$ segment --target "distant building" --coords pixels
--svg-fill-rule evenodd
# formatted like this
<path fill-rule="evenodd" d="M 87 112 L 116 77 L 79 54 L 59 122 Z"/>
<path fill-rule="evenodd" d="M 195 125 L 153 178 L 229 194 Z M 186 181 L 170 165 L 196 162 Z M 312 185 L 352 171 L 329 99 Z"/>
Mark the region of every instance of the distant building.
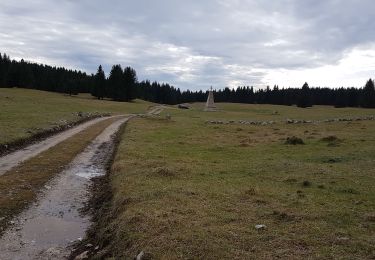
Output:
<path fill-rule="evenodd" d="M 212 85 L 209 91 L 207 100 L 204 111 L 216 111 L 217 107 L 215 105 L 214 101 L 214 97 L 212 87 Z"/>

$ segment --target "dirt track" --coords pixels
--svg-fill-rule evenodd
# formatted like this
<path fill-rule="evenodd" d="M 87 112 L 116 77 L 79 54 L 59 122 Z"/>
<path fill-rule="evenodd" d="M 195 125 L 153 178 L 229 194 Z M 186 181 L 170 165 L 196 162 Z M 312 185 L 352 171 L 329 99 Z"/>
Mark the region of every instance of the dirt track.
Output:
<path fill-rule="evenodd" d="M 162 106 L 156 106 L 150 109 L 147 113 L 149 115 L 158 115 L 162 112 L 165 107 L 161 105 Z"/>
<path fill-rule="evenodd" d="M 109 118 L 111 117 L 100 117 L 102 118 L 97 118 L 84 123 L 77 126 L 73 128 L 55 135 L 44 140 L 38 143 L 34 144 L 12 153 L 2 157 L 0 157 L 0 176 L 12 168 L 16 166 L 20 163 L 35 156 L 44 151 L 54 146 L 68 138 L 72 136 L 94 124 Z"/>
<path fill-rule="evenodd" d="M 11 169 L 16 166 L 20 163 L 35 156 L 44 151 L 52 147 L 83 130 L 94 124 L 109 118 L 111 117 L 101 117 L 89 121 L 79 125 L 73 128 L 60 133 L 46 139 L 38 143 L 31 145 L 2 157 L 0 157 L 0 176 Z M 147 113 L 149 115 L 158 115 L 162 112 L 165 107 L 163 106 L 155 106 L 150 109 Z"/>
<path fill-rule="evenodd" d="M 38 197 L 36 202 L 23 212 L 12 220 L 13 225 L 0 238 L 0 259 L 60 259 L 68 257 L 72 251 L 71 244 L 84 237 L 87 229 L 91 224 L 90 219 L 79 212 L 89 198 L 88 186 L 91 182 L 91 178 L 107 173 L 105 167 L 114 150 L 114 137 L 121 125 L 133 117 L 115 116 L 119 118 L 108 127 L 88 145 L 86 149 L 75 158 L 63 172 L 49 182 Z M 91 126 L 110 117 L 104 117 L 95 119 L 46 139 L 43 141 L 2 157 L 0 157 L 0 176 L 24 161 L 33 157 Z M 148 111 L 147 115 L 159 115 L 165 107 L 157 106 Z"/>
<path fill-rule="evenodd" d="M 67 169 L 45 186 L 45 191 L 41 194 L 36 203 L 26 210 L 13 220 L 14 225 L 0 238 L 0 245 L 1 259 L 60 259 L 68 257 L 71 251 L 70 245 L 74 242 L 85 236 L 85 232 L 90 224 L 90 220 L 87 216 L 83 216 L 78 212 L 84 205 L 88 198 L 88 187 L 91 178 L 102 175 L 106 173 L 105 166 L 113 153 L 114 147 L 114 136 L 118 131 L 121 125 L 127 121 L 129 117 L 119 117 L 119 119 L 106 128 L 88 147 L 71 162 Z M 84 126 L 73 132 L 82 130 Z"/>

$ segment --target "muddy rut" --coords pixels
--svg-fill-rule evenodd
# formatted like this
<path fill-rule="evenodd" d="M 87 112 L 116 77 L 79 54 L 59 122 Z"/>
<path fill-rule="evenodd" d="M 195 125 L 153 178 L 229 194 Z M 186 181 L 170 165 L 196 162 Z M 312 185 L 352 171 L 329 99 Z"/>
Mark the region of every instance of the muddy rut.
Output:
<path fill-rule="evenodd" d="M 83 216 L 79 211 L 87 201 L 89 197 L 88 187 L 90 183 L 91 178 L 105 174 L 106 172 L 105 166 L 113 153 L 114 147 L 114 137 L 121 125 L 127 121 L 130 117 L 118 117 L 120 118 L 108 127 L 95 139 L 91 143 L 87 148 L 74 159 L 66 169 L 46 185 L 44 190 L 39 197 L 37 201 L 26 210 L 14 219 L 12 227 L 4 233 L 0 240 L 0 259 L 4 260 L 9 259 L 61 259 L 69 256 L 72 250 L 71 245 L 85 236 L 85 232 L 90 224 L 90 220 L 87 216 Z M 101 119 L 92 120 L 97 122 Z M 90 121 L 90 125 L 95 122 Z M 0 169 L 4 169 L 3 165 Z"/>

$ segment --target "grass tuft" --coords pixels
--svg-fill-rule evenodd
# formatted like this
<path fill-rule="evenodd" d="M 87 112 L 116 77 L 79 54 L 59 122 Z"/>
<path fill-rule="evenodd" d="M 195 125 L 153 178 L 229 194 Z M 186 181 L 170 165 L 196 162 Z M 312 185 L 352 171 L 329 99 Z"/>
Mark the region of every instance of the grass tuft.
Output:
<path fill-rule="evenodd" d="M 282 212 L 275 210 L 274 210 L 272 214 L 274 216 L 275 216 L 277 220 L 282 221 L 288 222 L 293 221 L 295 220 L 295 216 L 291 214 L 286 212 Z"/>
<path fill-rule="evenodd" d="M 303 180 L 302 186 L 305 187 L 310 187 L 312 184 L 310 181 L 306 180 L 304 182 Z"/>
<path fill-rule="evenodd" d="M 365 216 L 366 221 L 373 222 L 375 222 L 375 211 L 374 213 L 370 213 Z"/>
<path fill-rule="evenodd" d="M 331 135 L 329 136 L 328 136 L 321 138 L 321 141 L 326 142 L 336 142 L 341 140 L 335 136 Z"/>
<path fill-rule="evenodd" d="M 175 172 L 170 169 L 166 167 L 159 167 L 153 170 L 153 176 L 168 177 L 174 177 L 176 176 Z"/>
<path fill-rule="evenodd" d="M 285 140 L 285 144 L 290 145 L 303 145 L 304 143 L 304 141 L 300 138 L 294 136 L 292 137 L 287 137 L 286 142 Z"/>
<path fill-rule="evenodd" d="M 333 135 L 329 135 L 331 136 L 327 136 L 320 139 L 320 141 L 328 143 L 327 144 L 327 146 L 332 147 L 336 147 L 340 145 L 340 142 L 341 144 L 343 140 Z"/>

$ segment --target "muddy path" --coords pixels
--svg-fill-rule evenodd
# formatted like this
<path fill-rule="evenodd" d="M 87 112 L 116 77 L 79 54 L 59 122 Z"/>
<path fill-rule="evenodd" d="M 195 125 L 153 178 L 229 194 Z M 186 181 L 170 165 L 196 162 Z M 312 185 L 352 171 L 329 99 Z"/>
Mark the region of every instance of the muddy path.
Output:
<path fill-rule="evenodd" d="M 22 162 L 33 157 L 46 150 L 54 146 L 68 138 L 89 127 L 101 121 L 102 121 L 107 119 L 111 117 L 100 117 L 102 118 L 97 118 L 84 123 L 65 131 L 50 137 L 40 142 L 26 147 L 22 149 L 9 154 L 2 157 L 0 157 L 0 176 L 12 168 L 16 166 Z"/>
<path fill-rule="evenodd" d="M 120 118 L 108 127 L 95 139 L 91 143 L 87 148 L 74 159 L 66 169 L 46 185 L 44 190 L 40 195 L 37 201 L 26 210 L 14 219 L 12 227 L 6 231 L 0 239 L 0 259 L 4 260 L 11 259 L 62 259 L 68 257 L 72 250 L 71 245 L 84 237 L 86 231 L 90 224 L 90 218 L 79 213 L 80 211 L 89 198 L 89 186 L 91 182 L 91 178 L 102 175 L 106 173 L 105 167 L 113 154 L 114 148 L 114 138 L 121 125 L 127 121 L 131 117 L 118 117 Z"/>

